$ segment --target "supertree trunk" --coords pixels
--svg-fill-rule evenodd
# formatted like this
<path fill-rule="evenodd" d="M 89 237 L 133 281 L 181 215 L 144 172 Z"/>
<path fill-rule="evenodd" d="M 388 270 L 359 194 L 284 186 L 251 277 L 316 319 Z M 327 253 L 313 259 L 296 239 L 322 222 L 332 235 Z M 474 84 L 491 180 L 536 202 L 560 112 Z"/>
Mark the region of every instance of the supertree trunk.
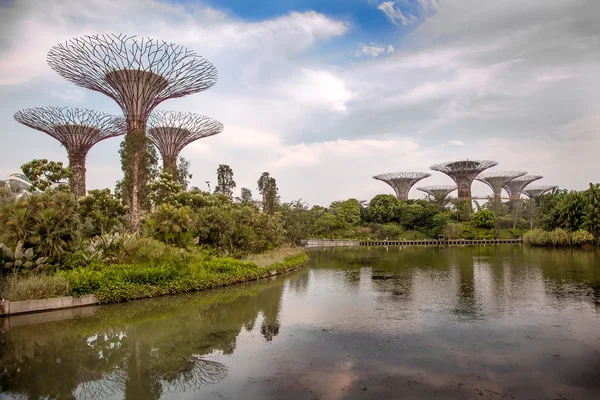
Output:
<path fill-rule="evenodd" d="M 124 151 L 122 157 L 122 168 L 124 172 L 124 180 L 129 188 L 129 200 L 130 208 L 129 212 L 131 228 L 134 233 L 140 233 L 141 217 L 140 213 L 143 193 L 143 186 L 146 185 L 148 177 L 148 169 L 147 138 L 145 132 L 145 123 L 142 121 L 128 121 L 128 133 L 126 133 Z"/>
<path fill-rule="evenodd" d="M 87 192 L 86 191 L 86 169 L 85 164 L 87 153 L 81 152 L 73 152 L 69 154 L 69 165 L 71 169 L 72 173 L 70 180 L 70 185 L 71 191 L 75 196 L 76 198 L 85 196 Z"/>
<path fill-rule="evenodd" d="M 170 174 L 173 178 L 176 178 L 177 172 L 177 158 L 175 157 L 164 157 L 163 160 L 163 172 L 166 173 Z"/>

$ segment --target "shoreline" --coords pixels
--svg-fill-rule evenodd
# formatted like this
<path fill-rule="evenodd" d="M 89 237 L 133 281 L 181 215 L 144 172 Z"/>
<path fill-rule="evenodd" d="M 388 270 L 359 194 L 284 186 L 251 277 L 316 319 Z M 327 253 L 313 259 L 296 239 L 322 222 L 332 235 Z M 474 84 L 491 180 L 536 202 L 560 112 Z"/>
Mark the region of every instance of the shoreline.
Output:
<path fill-rule="evenodd" d="M 295 256 L 288 257 L 286 260 L 263 267 L 258 267 L 258 275 L 250 274 L 219 284 L 218 282 L 196 290 L 173 290 L 157 286 L 152 286 L 155 290 L 150 292 L 142 291 L 144 294 L 136 297 L 115 302 L 109 301 L 105 302 L 101 302 L 95 294 L 88 294 L 77 297 L 70 296 L 40 299 L 34 299 L 18 301 L 12 301 L 4 299 L 0 300 L 0 318 L 10 318 L 10 316 L 49 312 L 60 310 L 72 309 L 131 301 L 136 300 L 163 296 L 197 292 L 259 280 L 295 271 L 306 266 L 308 262 L 308 257 L 306 253 L 302 253 Z"/>

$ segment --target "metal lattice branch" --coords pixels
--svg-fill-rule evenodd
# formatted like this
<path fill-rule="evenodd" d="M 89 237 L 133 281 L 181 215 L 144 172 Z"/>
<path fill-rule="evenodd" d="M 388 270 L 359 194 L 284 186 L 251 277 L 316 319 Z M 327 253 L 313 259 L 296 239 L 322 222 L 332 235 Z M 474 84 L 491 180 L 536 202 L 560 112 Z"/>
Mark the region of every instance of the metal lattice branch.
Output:
<path fill-rule="evenodd" d="M 516 178 L 507 183 L 502 187 L 508 192 L 510 200 L 519 200 L 524 188 L 530 184 L 535 181 L 543 178 L 543 176 L 537 175 L 525 175 Z"/>
<path fill-rule="evenodd" d="M 153 144 L 157 147 L 163 159 L 163 170 L 174 175 L 176 168 L 176 160 L 183 148 L 194 141 L 221 133 L 224 128 L 223 124 L 218 121 L 200 114 L 159 110 L 161 111 L 155 111 L 149 116 L 147 127 L 148 136 Z"/>
<path fill-rule="evenodd" d="M 432 197 L 435 202 L 439 204 L 444 204 L 447 199 L 449 194 L 458 188 L 454 185 L 433 185 L 435 186 L 418 187 L 417 190 L 421 191 L 427 194 Z"/>
<path fill-rule="evenodd" d="M 475 179 L 486 184 L 492 189 L 494 197 L 500 198 L 503 187 L 508 183 L 517 178 L 523 176 L 528 173 L 524 171 L 491 171 L 486 173 L 478 175 Z"/>
<path fill-rule="evenodd" d="M 50 50 L 47 57 L 48 64 L 59 74 L 75 84 L 104 94 L 112 98 L 119 104 L 126 116 L 130 126 L 145 122 L 151 111 L 164 100 L 180 97 L 206 90 L 214 85 L 218 77 L 217 69 L 208 61 L 185 47 L 149 38 L 139 38 L 122 34 L 107 34 L 79 37 L 57 45 Z"/>
<path fill-rule="evenodd" d="M 476 176 L 485 170 L 499 164 L 495 161 L 487 160 L 462 160 L 458 161 L 448 162 L 431 166 L 430 169 L 436 171 L 444 173 L 454 180 L 457 186 L 458 192 L 458 198 L 471 200 L 471 185 Z"/>
<path fill-rule="evenodd" d="M 428 173 L 416 172 L 397 172 L 395 173 L 386 173 L 373 176 L 373 179 L 379 180 L 384 182 L 391 186 L 394 190 L 398 199 L 403 201 L 408 199 L 409 190 L 419 181 L 432 175 Z"/>
<path fill-rule="evenodd" d="M 535 198 L 540 196 L 546 193 L 547 192 L 557 188 L 557 186 L 553 185 L 537 185 L 539 186 L 534 186 L 526 188 L 522 192 L 528 196 L 530 198 Z"/>
<path fill-rule="evenodd" d="M 70 167 L 73 173 L 71 180 L 71 190 L 78 196 L 85 196 L 86 192 L 85 183 L 85 160 L 90 149 L 100 141 L 125 134 L 126 130 L 126 124 L 124 118 L 92 110 L 63 107 L 39 107 L 22 110 L 14 114 L 14 119 L 27 126 L 45 133 L 59 141 L 65 148 L 68 154 Z"/>

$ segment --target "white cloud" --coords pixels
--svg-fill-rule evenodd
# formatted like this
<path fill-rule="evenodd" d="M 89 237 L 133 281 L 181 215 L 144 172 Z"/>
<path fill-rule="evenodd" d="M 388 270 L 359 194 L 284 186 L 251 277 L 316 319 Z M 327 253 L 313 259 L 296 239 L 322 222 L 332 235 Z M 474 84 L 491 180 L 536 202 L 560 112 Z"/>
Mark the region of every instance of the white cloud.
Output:
<path fill-rule="evenodd" d="M 355 56 L 359 57 L 360 56 L 365 56 L 377 57 L 382 54 L 390 54 L 394 52 L 394 45 L 381 45 L 373 43 L 368 44 L 360 43 L 358 47 L 355 52 Z"/>
<path fill-rule="evenodd" d="M 414 22 L 418 19 L 413 15 L 409 14 L 405 15 L 400 8 L 394 1 L 385 1 L 377 7 L 379 10 L 383 11 L 389 20 L 396 25 L 401 26 L 406 26 Z"/>
<path fill-rule="evenodd" d="M 447 143 L 453 146 L 465 146 L 465 143 L 463 141 L 455 140 L 451 140 L 447 142 Z"/>

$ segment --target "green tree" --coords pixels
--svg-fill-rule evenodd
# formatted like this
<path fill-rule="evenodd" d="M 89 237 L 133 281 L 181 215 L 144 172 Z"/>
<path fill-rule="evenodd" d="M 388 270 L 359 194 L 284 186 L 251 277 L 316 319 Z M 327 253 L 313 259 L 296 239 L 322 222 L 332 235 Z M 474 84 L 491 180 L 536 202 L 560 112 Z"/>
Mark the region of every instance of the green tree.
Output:
<path fill-rule="evenodd" d="M 187 189 L 189 184 L 189 180 L 191 180 L 193 175 L 190 172 L 190 162 L 186 160 L 183 156 L 180 156 L 178 161 L 176 170 L 176 174 L 174 178 L 175 181 L 182 186 L 183 190 Z"/>
<path fill-rule="evenodd" d="M 245 187 L 241 188 L 241 193 L 240 197 L 235 198 L 239 203 L 248 204 L 252 204 L 253 202 L 252 195 L 252 191 L 248 188 Z"/>
<path fill-rule="evenodd" d="M 21 169 L 26 178 L 31 184 L 29 191 L 33 192 L 37 190 L 43 192 L 49 189 L 62 190 L 68 190 L 67 180 L 71 178 L 72 173 L 69 167 L 64 168 L 62 162 L 49 161 L 45 159 L 35 159 L 23 165 L 22 164 Z"/>
<path fill-rule="evenodd" d="M 585 210 L 585 199 L 583 193 L 572 191 L 560 199 L 556 206 L 558 209 L 558 221 L 559 227 L 563 228 L 570 232 L 572 232 L 582 228 L 584 220 Z"/>
<path fill-rule="evenodd" d="M 476 227 L 481 228 L 494 228 L 496 224 L 496 220 L 497 218 L 496 214 L 492 211 L 487 209 L 483 209 L 476 212 L 473 217 L 474 222 Z"/>
<path fill-rule="evenodd" d="M 279 201 L 278 190 L 276 180 L 270 176 L 269 172 L 263 172 L 257 183 L 259 191 L 262 197 L 262 207 L 264 212 L 270 215 L 274 214 L 276 207 Z"/>
<path fill-rule="evenodd" d="M 148 185 L 148 197 L 154 208 L 163 204 L 169 204 L 175 206 L 182 206 L 180 199 L 180 195 L 184 190 L 183 186 L 178 182 L 168 173 L 162 173 L 159 177 Z"/>
<path fill-rule="evenodd" d="M 144 221 L 144 230 L 147 235 L 152 237 L 167 244 L 185 248 L 193 244 L 194 215 L 191 208 L 186 206 L 178 208 L 169 204 L 162 204 L 156 208 L 152 214 Z"/>
<path fill-rule="evenodd" d="M 300 199 L 289 203 L 284 203 L 280 205 L 278 211 L 281 215 L 281 219 L 285 233 L 285 238 L 288 243 L 295 245 L 300 245 L 313 234 L 315 222 L 317 218 L 317 214 L 308 209 L 307 205 Z"/>
<path fill-rule="evenodd" d="M 98 190 L 90 190 L 86 196 L 79 199 L 79 214 L 84 224 L 84 234 L 89 237 L 103 234 L 123 226 L 125 222 L 126 209 L 120 201 L 112 195 L 110 189 L 100 189 Z"/>
<path fill-rule="evenodd" d="M 232 198 L 233 196 L 233 189 L 237 186 L 233 178 L 233 171 L 228 165 L 220 164 L 217 170 L 217 185 L 215 189 L 214 193 L 219 193 L 224 194 Z"/>
<path fill-rule="evenodd" d="M 340 224 L 344 226 L 355 226 L 359 225 L 361 221 L 361 217 L 360 204 L 357 199 L 349 199 L 339 203 L 332 209 L 340 221 Z"/>
<path fill-rule="evenodd" d="M 383 224 L 391 222 L 397 222 L 401 203 L 395 196 L 388 194 L 379 194 L 372 198 L 367 209 L 367 214 L 370 221 Z"/>
<path fill-rule="evenodd" d="M 120 154 L 122 162 L 123 179 L 118 182 L 115 188 L 115 193 L 117 197 L 121 199 L 128 208 L 131 230 L 135 233 L 139 232 L 141 221 L 141 210 L 149 210 L 151 207 L 151 203 L 148 198 L 148 184 L 154 180 L 159 174 L 158 159 L 157 153 L 155 147 L 148 141 L 144 130 L 129 132 L 120 146 Z"/>
<path fill-rule="evenodd" d="M 595 184 L 590 183 L 590 187 L 585 193 L 585 197 L 586 201 L 583 219 L 583 228 L 585 229 L 593 235 L 597 241 L 600 240 L 600 184 Z"/>

